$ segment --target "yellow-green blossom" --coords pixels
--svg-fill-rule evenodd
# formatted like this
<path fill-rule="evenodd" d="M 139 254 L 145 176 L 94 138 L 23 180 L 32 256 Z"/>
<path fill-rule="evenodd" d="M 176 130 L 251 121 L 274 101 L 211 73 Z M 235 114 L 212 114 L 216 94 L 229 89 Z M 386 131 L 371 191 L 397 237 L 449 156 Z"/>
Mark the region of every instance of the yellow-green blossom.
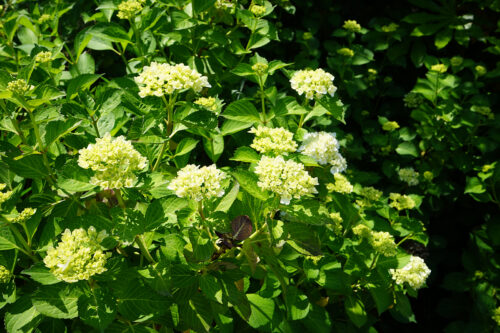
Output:
<path fill-rule="evenodd" d="M 371 236 L 371 230 L 366 225 L 362 224 L 359 224 L 352 228 L 353 233 L 358 236 L 362 238 L 370 238 Z"/>
<path fill-rule="evenodd" d="M 389 25 L 385 25 L 381 27 L 381 30 L 386 33 L 390 33 L 396 31 L 399 27 L 399 25 L 395 23 L 390 23 Z"/>
<path fill-rule="evenodd" d="M 265 6 L 257 5 L 254 4 L 250 6 L 250 10 L 255 16 L 259 17 L 265 15 L 266 11 L 266 7 Z"/>
<path fill-rule="evenodd" d="M 345 57 L 353 57 L 354 55 L 354 51 L 352 49 L 346 48 L 342 48 L 338 50 L 337 49 L 337 54 L 338 54 Z"/>
<path fill-rule="evenodd" d="M 340 214 L 339 212 L 333 212 L 329 214 L 329 215 L 333 222 L 332 227 L 333 230 L 336 235 L 341 235 L 343 227 L 342 225 L 343 219 Z"/>
<path fill-rule="evenodd" d="M 493 312 L 492 319 L 496 322 L 499 327 L 500 325 L 500 307 L 497 307 Z"/>
<path fill-rule="evenodd" d="M 411 197 L 406 195 L 402 195 L 398 193 L 390 193 L 390 197 L 391 201 L 390 206 L 398 210 L 412 209 L 415 208 L 415 202 Z"/>
<path fill-rule="evenodd" d="M 25 208 L 19 215 L 12 220 L 13 223 L 23 223 L 29 219 L 36 213 L 36 209 L 30 208 Z"/>
<path fill-rule="evenodd" d="M 142 6 L 140 1 L 135 0 L 128 0 L 121 2 L 118 6 L 118 15 L 117 13 L 118 18 L 123 19 L 132 19 L 142 10 Z"/>
<path fill-rule="evenodd" d="M 1 204 L 6 201 L 10 198 L 13 192 L 11 191 L 8 191 L 4 192 L 0 192 L 0 204 Z M 6 185 L 7 184 L 1 183 L 0 184 L 0 191 L 3 191 L 5 189 Z"/>
<path fill-rule="evenodd" d="M 40 51 L 35 57 L 35 62 L 42 63 L 50 62 L 52 57 L 52 53 L 49 51 Z"/>
<path fill-rule="evenodd" d="M 221 10 L 230 10 L 234 8 L 235 8 L 235 4 L 232 2 L 228 0 L 217 0 L 214 5 L 216 9 Z"/>
<path fill-rule="evenodd" d="M 113 139 L 108 132 L 103 138 L 97 138 L 95 144 L 91 144 L 86 148 L 78 150 L 80 155 L 78 161 L 79 166 L 86 169 L 92 169 L 95 175 L 91 178 L 90 183 L 104 188 L 119 189 L 123 187 L 133 187 L 138 179 L 133 172 L 145 169 L 147 165 L 147 159 L 134 149 L 130 141 L 128 141 L 122 136 Z"/>
<path fill-rule="evenodd" d="M 37 19 L 39 20 L 37 20 L 39 24 L 42 24 L 50 20 L 51 18 L 52 17 L 48 14 L 43 14 Z"/>
<path fill-rule="evenodd" d="M 257 75 L 261 76 L 265 74 L 267 72 L 268 66 L 267 64 L 258 62 L 253 65 L 252 64 L 252 69 Z"/>
<path fill-rule="evenodd" d="M 356 20 L 346 20 L 345 22 L 344 20 L 343 28 L 349 31 L 354 32 L 359 32 L 361 31 L 361 27 L 360 24 L 358 24 Z"/>
<path fill-rule="evenodd" d="M 414 186 L 419 184 L 419 173 L 414 170 L 414 169 L 410 167 L 411 168 L 403 168 L 399 169 L 398 174 L 401 181 L 405 182 L 410 186 Z"/>
<path fill-rule="evenodd" d="M 410 261 L 407 265 L 400 269 L 390 269 L 389 271 L 393 279 L 398 285 L 402 285 L 407 282 L 409 286 L 414 289 L 420 289 L 424 285 L 426 280 L 431 272 L 430 270 L 422 258 L 415 256 L 411 256 Z"/>
<path fill-rule="evenodd" d="M 259 176 L 258 186 L 264 190 L 269 190 L 280 196 L 280 203 L 288 205 L 293 198 L 298 199 L 302 196 L 317 193 L 315 186 L 318 185 L 318 179 L 310 176 L 308 172 L 304 169 L 304 165 L 290 160 L 285 161 L 282 156 L 274 157 L 262 156 L 255 169 L 255 173 Z"/>
<path fill-rule="evenodd" d="M 387 121 L 382 125 L 382 129 L 386 131 L 393 131 L 401 126 L 395 121 Z"/>
<path fill-rule="evenodd" d="M 4 284 L 9 282 L 12 276 L 11 272 L 4 266 L 2 265 L 0 265 L 0 284 Z"/>
<path fill-rule="evenodd" d="M 447 69 L 446 65 L 442 64 L 434 64 L 436 65 L 432 65 L 430 70 L 441 74 L 446 72 L 447 70 Z"/>
<path fill-rule="evenodd" d="M 430 171 L 425 171 L 423 174 L 424 179 L 428 181 L 430 181 L 434 178 L 434 174 Z"/>
<path fill-rule="evenodd" d="M 383 194 L 383 192 L 378 190 L 373 187 L 364 187 L 360 190 L 359 194 L 364 198 L 356 201 L 359 205 L 363 207 L 367 207 L 371 206 L 373 202 L 379 201 Z"/>
<path fill-rule="evenodd" d="M 347 194 L 352 192 L 353 190 L 353 186 L 346 177 L 339 173 L 334 173 L 335 182 L 334 184 L 331 183 L 327 185 L 327 189 L 331 192 L 335 192 Z"/>
<path fill-rule="evenodd" d="M 370 243 L 376 252 L 388 257 L 396 255 L 397 251 L 397 246 L 394 241 L 394 237 L 390 233 L 381 231 L 377 232 L 372 231 L 371 234 Z"/>
<path fill-rule="evenodd" d="M 478 76 L 482 76 L 486 74 L 487 73 L 487 69 L 483 66 L 482 65 L 479 65 L 475 66 L 476 75 L 477 74 Z"/>
<path fill-rule="evenodd" d="M 200 201 L 213 198 L 214 197 L 220 197 L 224 194 L 224 190 L 222 186 L 222 181 L 227 178 L 227 174 L 215 167 L 215 165 L 200 167 L 196 165 L 188 165 L 178 171 L 177 176 L 169 184 L 168 189 L 174 191 L 178 197 L 190 198 L 196 201 Z"/>
<path fill-rule="evenodd" d="M 300 95 L 304 94 L 307 99 L 321 98 L 324 95 L 328 94 L 332 97 L 338 88 L 333 85 L 334 76 L 327 72 L 322 69 L 317 69 L 315 70 L 300 70 L 295 72 L 290 80 L 291 86 L 296 92 Z"/>
<path fill-rule="evenodd" d="M 339 144 L 336 138 L 336 133 L 319 132 L 314 133 L 307 133 L 304 135 L 302 144 L 299 148 L 298 151 L 307 156 L 311 157 L 322 165 L 329 164 L 332 166 L 330 172 L 334 174 L 344 171 L 347 167 L 347 162 L 339 152 Z"/>
<path fill-rule="evenodd" d="M 450 59 L 450 63 L 452 67 L 457 67 L 461 65 L 463 63 L 464 59 L 462 57 L 458 56 L 455 56 Z"/>
<path fill-rule="evenodd" d="M 139 87 L 139 96 L 143 98 L 147 96 L 156 96 L 160 97 L 166 95 L 170 95 L 176 92 L 180 92 L 184 90 L 191 89 L 198 93 L 205 87 L 211 87 L 206 76 L 203 76 L 195 70 L 194 70 L 183 64 L 169 65 L 171 64 L 152 62 L 150 66 L 145 66 L 139 76 L 134 78 Z"/>
<path fill-rule="evenodd" d="M 26 81 L 23 79 L 18 79 L 16 80 L 10 81 L 7 86 L 7 90 L 11 91 L 20 95 L 24 94 L 28 91 L 34 88 L 32 85 L 28 85 Z"/>
<path fill-rule="evenodd" d="M 47 255 L 43 260 L 45 264 L 58 279 L 71 283 L 81 280 L 88 280 L 91 276 L 105 272 L 107 270 L 105 266 L 107 258 L 112 255 L 109 253 L 104 253 L 100 243 L 107 235 L 105 231 L 98 233 L 94 227 L 90 227 L 87 231 L 82 228 L 71 231 L 67 228 L 63 233 L 61 239 L 56 248 L 52 247 L 48 249 Z"/>
<path fill-rule="evenodd" d="M 407 94 L 406 94 L 403 99 L 404 102 L 406 107 L 411 108 L 416 108 L 424 102 L 424 98 L 419 94 L 411 92 Z"/>
<path fill-rule="evenodd" d="M 202 97 L 194 101 L 194 103 L 203 107 L 209 110 L 214 112 L 216 111 L 218 107 L 216 99 L 213 97 Z"/>
<path fill-rule="evenodd" d="M 293 139 L 293 133 L 283 128 L 272 128 L 261 126 L 256 127 L 258 128 L 253 128 L 248 132 L 256 135 L 251 146 L 253 148 L 261 153 L 265 154 L 272 153 L 276 155 L 286 154 L 290 152 L 295 152 L 297 149 L 297 143 Z"/>

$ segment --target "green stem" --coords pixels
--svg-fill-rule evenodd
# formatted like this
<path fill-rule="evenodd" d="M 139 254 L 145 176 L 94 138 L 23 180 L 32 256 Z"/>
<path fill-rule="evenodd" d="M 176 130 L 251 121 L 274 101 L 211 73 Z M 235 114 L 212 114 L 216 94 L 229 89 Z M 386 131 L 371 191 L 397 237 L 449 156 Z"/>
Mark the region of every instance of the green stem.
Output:
<path fill-rule="evenodd" d="M 177 95 L 175 94 L 169 96 L 169 100 L 167 103 L 165 96 L 162 96 L 162 99 L 165 105 L 167 110 L 166 131 L 165 135 L 166 135 L 167 140 L 163 143 L 161 147 L 160 152 L 157 157 L 156 161 L 152 169 L 154 172 L 157 168 L 167 147 L 167 144 L 169 144 L 169 139 L 173 129 L 173 111 Z"/>
<path fill-rule="evenodd" d="M 414 235 L 414 233 L 410 233 L 410 234 L 406 236 L 395 245 L 398 246 L 408 239 Z"/>
<path fill-rule="evenodd" d="M 267 124 L 267 120 L 265 106 L 265 96 L 264 87 L 261 74 L 260 76 L 259 74 L 259 80 L 261 103 L 262 112 L 263 118 L 263 122 L 265 126 Z"/>
<path fill-rule="evenodd" d="M 134 32 L 134 33 L 136 40 L 137 45 L 138 53 L 139 56 L 143 56 L 142 43 L 141 41 L 139 32 L 135 24 L 135 22 L 133 19 L 129 19 L 130 24 Z"/>
<path fill-rule="evenodd" d="M 16 131 L 21 139 L 23 143 L 23 144 L 28 145 L 27 141 L 22 131 L 21 130 L 17 121 L 18 120 L 14 118 L 10 118 L 12 124 L 16 130 Z"/>
<path fill-rule="evenodd" d="M 18 247 L 18 249 L 32 259 L 33 261 L 37 262 L 40 260 L 35 256 L 34 256 L 30 246 L 28 244 L 19 231 L 13 224 L 9 223 L 7 224 L 14 235 L 19 241 L 23 246 L 25 248 Z"/>
<path fill-rule="evenodd" d="M 120 189 L 116 189 L 114 190 L 119 206 L 124 209 L 126 208 L 126 205 L 121 194 L 121 193 Z"/>
<path fill-rule="evenodd" d="M 43 142 L 41 138 L 37 122 L 36 121 L 33 114 L 30 110 L 26 110 L 29 115 L 32 124 L 39 149 L 42 155 L 43 161 L 44 164 L 49 173 L 49 175 L 48 179 L 51 184 L 54 184 L 53 177 L 53 173 L 48 160 L 45 149 L 43 145 Z"/>
<path fill-rule="evenodd" d="M 380 255 L 381 254 L 377 253 L 374 258 L 369 268 L 370 272 L 372 270 L 376 263 Z"/>
<path fill-rule="evenodd" d="M 101 138 L 101 137 L 97 124 L 97 120 L 93 117 L 95 116 L 91 116 L 91 120 L 94 128 L 96 132 L 97 137 L 100 138 Z"/>
<path fill-rule="evenodd" d="M 154 264 L 156 263 L 154 259 L 152 257 L 146 245 L 143 235 L 137 235 L 135 239 L 136 242 L 142 254 L 150 263 Z"/>

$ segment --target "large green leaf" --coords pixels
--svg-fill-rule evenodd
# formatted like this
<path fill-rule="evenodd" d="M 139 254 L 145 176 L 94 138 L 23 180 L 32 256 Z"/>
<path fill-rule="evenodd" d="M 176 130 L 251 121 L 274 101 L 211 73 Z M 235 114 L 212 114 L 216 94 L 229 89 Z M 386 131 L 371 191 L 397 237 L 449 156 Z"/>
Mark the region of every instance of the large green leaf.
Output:
<path fill-rule="evenodd" d="M 43 263 L 37 263 L 35 264 L 29 268 L 22 271 L 21 273 L 25 274 L 29 276 L 35 281 L 43 285 L 50 285 L 55 284 L 61 282 L 61 280 L 57 279 Z"/>
<path fill-rule="evenodd" d="M 12 159 L 5 158 L 4 160 L 8 165 L 10 170 L 22 177 L 35 179 L 42 178 L 48 176 L 48 172 L 44 165 L 43 159 L 42 155 L 37 154 L 29 155 Z"/>
<path fill-rule="evenodd" d="M 43 315 L 38 312 L 36 308 L 32 305 L 31 295 L 26 295 L 16 301 L 6 312 L 4 317 L 6 330 L 10 333 L 18 333 L 20 332 L 25 333 L 32 332 L 43 319 Z"/>
<path fill-rule="evenodd" d="M 113 321 L 116 315 L 117 308 L 116 305 L 116 300 L 112 294 L 107 289 L 101 288 L 96 288 L 91 291 L 84 294 L 78 299 L 78 304 L 79 316 L 82 320 L 82 321 L 91 326 L 102 331 Z"/>
<path fill-rule="evenodd" d="M 259 113 L 255 107 L 250 101 L 246 100 L 239 100 L 232 103 L 227 107 L 222 115 L 226 118 L 229 119 L 241 122 L 250 123 L 257 123 L 261 121 Z"/>
<path fill-rule="evenodd" d="M 240 169 L 232 172 L 231 174 L 238 182 L 243 189 L 247 192 L 254 197 L 263 201 L 267 200 L 270 197 L 267 193 L 260 189 L 258 185 L 257 186 L 258 179 L 256 175 L 248 171 Z"/>
<path fill-rule="evenodd" d="M 77 305 L 78 299 L 82 294 L 82 290 L 78 285 L 68 284 L 55 284 L 57 285 L 43 286 L 38 289 L 33 296 L 32 301 L 34 306 L 38 312 L 48 317 L 64 319 L 70 319 L 78 316 L 78 307 Z"/>
<path fill-rule="evenodd" d="M 365 307 L 363 303 L 359 298 L 352 296 L 348 296 L 345 301 L 344 306 L 346 312 L 351 321 L 359 328 L 365 324 L 367 320 L 367 314 L 365 310 Z"/>
<path fill-rule="evenodd" d="M 275 304 L 272 299 L 264 298 L 257 294 L 247 294 L 247 297 L 250 304 L 251 310 L 251 314 L 248 320 L 250 326 L 256 329 L 263 329 L 271 324 L 274 313 L 275 308 Z"/>

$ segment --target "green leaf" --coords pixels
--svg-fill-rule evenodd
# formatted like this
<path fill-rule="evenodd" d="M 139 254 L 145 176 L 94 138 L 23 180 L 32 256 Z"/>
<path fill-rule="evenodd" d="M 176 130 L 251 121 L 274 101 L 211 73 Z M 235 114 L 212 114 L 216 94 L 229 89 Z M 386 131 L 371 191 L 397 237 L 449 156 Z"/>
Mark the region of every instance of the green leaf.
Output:
<path fill-rule="evenodd" d="M 238 182 L 243 189 L 252 196 L 260 200 L 264 201 L 268 199 L 269 195 L 265 192 L 261 190 L 257 184 L 258 180 L 257 176 L 249 171 L 243 170 L 235 170 L 231 174 Z"/>
<path fill-rule="evenodd" d="M 307 296 L 302 292 L 294 286 L 290 286 L 287 288 L 286 299 L 286 306 L 288 311 L 289 319 L 294 320 L 299 320 L 304 318 L 308 315 L 310 307 L 310 303 Z"/>
<path fill-rule="evenodd" d="M 218 204 L 215 210 L 215 211 L 228 212 L 236 198 L 239 192 L 240 187 L 238 183 L 235 183 L 231 190 L 226 194 Z"/>
<path fill-rule="evenodd" d="M 447 28 L 440 31 L 436 34 L 434 43 L 437 48 L 440 49 L 444 48 L 451 40 L 453 35 L 453 31 L 451 29 Z"/>
<path fill-rule="evenodd" d="M 222 288 L 218 281 L 214 276 L 209 274 L 205 274 L 200 277 L 200 287 L 202 291 L 206 296 L 208 298 L 221 304 L 223 304 L 222 299 Z"/>
<path fill-rule="evenodd" d="M 264 298 L 257 294 L 247 294 L 247 297 L 250 304 L 251 309 L 251 313 L 248 322 L 250 326 L 256 329 L 262 328 L 269 325 L 272 321 L 275 305 L 274 301 L 271 299 Z"/>
<path fill-rule="evenodd" d="M 85 323 L 99 330 L 104 331 L 106 328 L 115 318 L 117 309 L 116 304 L 116 300 L 112 294 L 108 290 L 101 287 L 102 288 L 96 288 L 89 292 L 82 295 L 78 300 L 79 318 Z"/>
<path fill-rule="evenodd" d="M 205 150 L 205 151 L 212 161 L 212 162 L 216 163 L 222 154 L 224 150 L 224 139 L 222 135 L 210 135 L 212 136 L 208 139 L 204 137 L 203 138 L 203 143 Z"/>
<path fill-rule="evenodd" d="M 57 279 L 43 263 L 35 263 L 34 265 L 29 268 L 22 271 L 21 273 L 29 276 L 35 281 L 43 285 L 50 285 L 55 284 L 61 282 L 61 280 Z"/>
<path fill-rule="evenodd" d="M 31 295 L 26 295 L 19 299 L 6 311 L 4 319 L 7 332 L 11 333 L 28 332 L 32 332 L 44 318 L 36 309 L 33 305 L 31 299 Z"/>
<path fill-rule="evenodd" d="M 53 121 L 47 124 L 45 128 L 45 135 L 44 137 L 45 141 L 45 145 L 48 146 L 60 138 L 66 135 L 75 129 L 80 125 L 81 121 L 77 121 L 76 119 L 68 119 L 64 121 Z"/>
<path fill-rule="evenodd" d="M 371 295 L 374 300 L 379 315 L 380 315 L 385 311 L 393 304 L 393 300 L 392 291 L 390 287 L 391 286 L 376 286 L 378 287 L 369 288 L 369 291 Z"/>
<path fill-rule="evenodd" d="M 221 135 L 225 136 L 233 134 L 241 131 L 253 126 L 253 123 L 244 122 L 236 121 L 228 119 L 223 124 L 221 128 Z"/>
<path fill-rule="evenodd" d="M 185 265 L 176 264 L 172 266 L 170 273 L 173 285 L 178 288 L 185 288 L 190 287 L 198 283 L 199 276 L 194 275 L 194 271 L 192 271 Z"/>
<path fill-rule="evenodd" d="M 241 122 L 252 123 L 259 123 L 261 122 L 259 113 L 255 107 L 250 101 L 246 100 L 238 100 L 228 105 L 222 115 L 225 118 Z"/>
<path fill-rule="evenodd" d="M 34 306 L 38 312 L 49 317 L 64 319 L 70 319 L 78 316 L 78 308 L 77 304 L 78 298 L 82 295 L 82 291 L 79 286 L 70 284 L 56 284 L 58 285 L 43 286 L 38 289 L 33 296 L 32 301 Z"/>
<path fill-rule="evenodd" d="M 362 301 L 356 297 L 352 296 L 348 296 L 345 301 L 344 306 L 346 312 L 351 321 L 355 324 L 356 327 L 360 328 L 366 323 L 367 319 L 367 314 L 365 310 L 365 307 Z"/>
<path fill-rule="evenodd" d="M 5 224 L 4 224 L 0 226 L 0 251 L 15 249 L 19 249 L 20 247 L 17 243 L 17 241 L 14 235 L 9 227 Z"/>
<path fill-rule="evenodd" d="M 181 140 L 176 148 L 175 156 L 182 156 L 189 153 L 190 152 L 194 149 L 199 141 L 189 137 L 187 137 Z"/>
<path fill-rule="evenodd" d="M 130 38 L 127 33 L 123 28 L 123 27 L 115 23 L 98 23 L 90 28 L 86 33 L 101 40 L 118 43 L 126 43 L 130 42 Z"/>
<path fill-rule="evenodd" d="M 0 284 L 0 309 L 2 309 L 5 305 L 14 303 L 16 300 L 16 285 L 13 279 L 12 278 L 9 282 Z"/>
<path fill-rule="evenodd" d="M 317 100 L 317 104 L 318 102 L 333 118 L 342 123 L 345 124 L 345 112 L 347 108 L 344 105 L 338 98 L 339 97 L 332 97 L 328 95 L 324 95 L 321 99 Z M 312 117 L 308 115 L 309 117 L 308 118 Z"/>
<path fill-rule="evenodd" d="M 101 77 L 101 75 L 93 74 L 82 74 L 77 77 L 69 81 L 67 91 L 67 99 L 73 99 L 78 93 L 79 92 L 87 89 L 96 81 Z"/>
<path fill-rule="evenodd" d="M 417 148 L 413 143 L 409 142 L 401 142 L 396 149 L 396 152 L 401 155 L 410 155 L 416 157 L 418 157 L 418 152 Z"/>
<path fill-rule="evenodd" d="M 466 177 L 466 184 L 464 194 L 471 193 L 479 194 L 482 193 L 486 192 L 486 189 L 484 185 L 479 178 L 475 177 Z"/>
<path fill-rule="evenodd" d="M 193 11 L 198 14 L 210 8 L 216 1 L 217 0 L 194 0 L 192 1 Z"/>
<path fill-rule="evenodd" d="M 249 147 L 241 146 L 243 147 L 240 147 L 235 151 L 234 156 L 229 160 L 240 161 L 238 162 L 256 163 L 260 160 L 260 156 L 256 151 Z"/>
<path fill-rule="evenodd" d="M 297 102 L 295 98 L 291 97 L 285 97 L 285 98 L 278 100 L 274 111 L 276 116 L 293 115 L 300 115 L 305 114 L 309 111 Z"/>
<path fill-rule="evenodd" d="M 309 224 L 314 225 L 323 225 L 328 223 L 332 223 L 329 213 L 328 209 L 322 204 L 318 201 L 313 199 L 304 199 L 306 200 L 301 200 L 295 204 L 287 205 L 283 205 L 282 210 L 287 214 L 283 216 L 287 220 Z"/>
<path fill-rule="evenodd" d="M 194 258 L 200 261 L 205 261 L 209 260 L 213 253 L 215 249 L 210 237 L 205 230 L 199 230 L 195 228 L 191 228 L 189 231 L 189 236 L 193 250 Z"/>
<path fill-rule="evenodd" d="M 24 156 L 13 159 L 4 158 L 4 160 L 9 167 L 9 169 L 18 175 L 25 178 L 29 178 L 33 179 L 44 178 L 49 175 L 46 168 L 45 168 L 42 155 L 38 154 L 34 154 L 30 155 Z"/>
<path fill-rule="evenodd" d="M 287 243 L 291 246 L 298 252 L 304 255 L 312 256 L 321 255 L 321 243 L 318 234 L 312 229 L 308 226 L 304 224 L 300 223 L 289 222 L 284 225 L 286 230 L 290 235 L 289 240 L 288 238 Z"/>

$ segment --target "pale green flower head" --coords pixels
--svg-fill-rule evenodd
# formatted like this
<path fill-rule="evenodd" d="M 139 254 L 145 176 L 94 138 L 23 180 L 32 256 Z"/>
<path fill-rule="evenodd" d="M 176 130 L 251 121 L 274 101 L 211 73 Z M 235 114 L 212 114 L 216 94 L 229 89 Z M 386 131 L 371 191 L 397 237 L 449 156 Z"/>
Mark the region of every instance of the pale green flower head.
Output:
<path fill-rule="evenodd" d="M 487 73 L 487 69 L 483 66 L 481 65 L 477 65 L 475 68 L 476 74 L 479 76 L 483 76 Z"/>
<path fill-rule="evenodd" d="M 220 10 L 229 11 L 235 8 L 235 4 L 232 2 L 228 0 L 217 0 L 214 5 L 216 9 Z"/>
<path fill-rule="evenodd" d="M 258 176 L 259 180 L 257 184 L 261 189 L 270 191 L 280 196 L 280 203 L 288 205 L 293 198 L 298 199 L 303 196 L 317 193 L 315 186 L 318 185 L 318 179 L 311 177 L 305 169 L 303 164 L 288 160 L 286 162 L 282 156 L 274 157 L 262 156 L 255 169 L 255 172 Z"/>
<path fill-rule="evenodd" d="M 415 202 L 411 197 L 406 195 L 402 195 L 398 193 L 390 193 L 390 196 L 391 202 L 389 206 L 394 208 L 398 210 L 398 211 L 407 209 L 411 209 L 415 208 Z"/>
<path fill-rule="evenodd" d="M 356 20 L 346 20 L 345 22 L 344 20 L 343 28 L 349 31 L 354 32 L 359 32 L 361 31 L 361 27 L 360 24 L 358 24 Z"/>
<path fill-rule="evenodd" d="M 389 25 L 385 25 L 381 27 L 381 30 L 386 33 L 390 33 L 396 31 L 399 27 L 399 25 L 395 23 L 390 23 Z"/>
<path fill-rule="evenodd" d="M 346 48 L 342 48 L 338 50 L 337 49 L 337 54 L 338 54 L 345 57 L 349 58 L 354 56 L 354 51 L 352 49 Z"/>
<path fill-rule="evenodd" d="M 333 96 L 338 88 L 333 85 L 334 76 L 327 72 L 322 69 L 318 69 L 314 70 L 300 70 L 295 72 L 290 80 L 291 86 L 300 96 L 304 94 L 307 99 L 314 99 L 315 97 L 319 99 L 324 95 L 328 94 L 331 96 Z"/>
<path fill-rule="evenodd" d="M 195 104 L 199 105 L 210 111 L 214 112 L 216 111 L 218 107 L 216 99 L 213 97 L 202 97 L 194 101 L 194 105 Z"/>
<path fill-rule="evenodd" d="M 414 169 L 410 167 L 411 168 L 403 168 L 399 169 L 398 174 L 401 181 L 405 182 L 410 186 L 415 186 L 419 184 L 419 173 L 414 170 Z"/>
<path fill-rule="evenodd" d="M 56 248 L 52 247 L 47 251 L 47 255 L 43 260 L 45 264 L 57 278 L 66 282 L 73 283 L 82 280 L 89 280 L 91 276 L 105 272 L 107 269 L 105 268 L 106 260 L 112 255 L 109 253 L 104 253 L 100 243 L 107 235 L 105 231 L 98 233 L 94 227 L 90 227 L 87 231 L 82 228 L 71 231 L 67 228 L 63 233 L 61 239 Z"/>
<path fill-rule="evenodd" d="M 452 67 L 457 67 L 461 65 L 463 63 L 464 59 L 462 57 L 458 56 L 455 56 L 450 59 L 450 63 Z"/>
<path fill-rule="evenodd" d="M 250 147 L 260 152 L 260 153 L 267 154 L 271 153 L 277 155 L 286 154 L 290 152 L 295 152 L 297 149 L 297 143 L 293 139 L 293 133 L 283 128 L 272 128 L 261 126 L 257 126 L 259 127 L 250 129 L 249 133 L 255 134 L 255 137 Z"/>
<path fill-rule="evenodd" d="M 40 51 L 35 57 L 35 62 L 42 63 L 50 62 L 52 57 L 52 53 L 49 51 Z"/>
<path fill-rule="evenodd" d="M 268 66 L 267 64 L 258 62 L 253 65 L 252 64 L 252 69 L 257 75 L 261 76 L 265 74 L 267 72 Z"/>
<path fill-rule="evenodd" d="M 197 201 L 208 200 L 216 197 L 220 197 L 224 195 L 223 180 L 227 178 L 227 174 L 221 170 L 217 169 L 215 165 L 201 167 L 190 164 L 178 171 L 177 176 L 169 184 L 168 189 L 174 191 L 178 197 L 189 198 Z"/>
<path fill-rule="evenodd" d="M 386 131 L 393 131 L 400 127 L 398 123 L 395 121 L 387 121 L 382 125 L 382 129 Z"/>
<path fill-rule="evenodd" d="M 332 229 L 334 233 L 338 236 L 340 236 L 342 233 L 343 227 L 342 225 L 343 219 L 340 214 L 339 212 L 333 212 L 329 214 L 330 219 L 333 221 L 332 225 Z"/>
<path fill-rule="evenodd" d="M 13 223 L 23 223 L 29 219 L 36 213 L 36 209 L 30 208 L 25 208 L 19 215 L 12 220 Z"/>
<path fill-rule="evenodd" d="M 92 169 L 94 174 L 89 183 L 107 189 L 119 189 L 125 187 L 133 187 L 137 181 L 135 172 L 143 170 L 147 167 L 147 159 L 134 149 L 130 141 L 128 141 L 122 136 L 113 139 L 108 132 L 103 138 L 97 138 L 95 144 L 91 144 L 86 148 L 80 150 L 78 162 L 79 166 L 86 169 Z"/>
<path fill-rule="evenodd" d="M 4 284 L 9 282 L 12 277 L 12 273 L 5 267 L 6 266 L 0 265 L 0 284 Z"/>
<path fill-rule="evenodd" d="M 203 76 L 195 70 L 194 70 L 183 64 L 169 65 L 171 64 L 152 62 L 150 66 L 145 66 L 139 76 L 135 77 L 135 81 L 139 86 L 139 96 L 143 98 L 147 96 L 155 96 L 160 97 L 165 95 L 169 95 L 186 90 L 191 89 L 196 92 L 200 92 L 205 87 L 211 87 L 206 76 Z"/>
<path fill-rule="evenodd" d="M 362 224 L 359 224 L 352 228 L 353 233 L 358 236 L 362 238 L 368 238 L 368 240 L 371 236 L 371 230 L 366 225 Z"/>
<path fill-rule="evenodd" d="M 265 15 L 266 11 L 266 7 L 261 5 L 257 5 L 253 4 L 252 6 L 251 4 L 250 10 L 256 17 L 260 17 L 264 15 Z"/>
<path fill-rule="evenodd" d="M 19 79 L 11 81 L 7 85 L 7 90 L 11 91 L 20 95 L 23 95 L 30 90 L 34 88 L 32 85 L 28 85 L 26 81 L 23 79 Z"/>
<path fill-rule="evenodd" d="M 441 73 L 441 74 L 446 72 L 447 70 L 447 69 L 446 65 L 442 64 L 434 64 L 436 65 L 432 65 L 430 70 L 434 72 Z"/>
<path fill-rule="evenodd" d="M 403 99 L 404 102 L 406 107 L 411 108 L 416 108 L 424 102 L 424 98 L 419 94 L 411 92 L 407 94 L 406 94 Z"/>
<path fill-rule="evenodd" d="M 377 232 L 371 231 L 370 243 L 375 251 L 387 257 L 395 256 L 397 252 L 397 246 L 394 240 L 394 238 L 390 233 L 381 231 Z"/>
<path fill-rule="evenodd" d="M 13 192 L 11 191 L 8 191 L 4 192 L 0 192 L 0 204 L 1 204 L 6 201 L 10 198 Z M 6 188 L 6 184 L 2 183 L 0 183 L 0 191 L 2 191 Z"/>
<path fill-rule="evenodd" d="M 406 282 L 412 289 L 420 289 L 424 285 L 426 280 L 432 271 L 427 266 L 422 258 L 415 256 L 411 256 L 410 261 L 407 265 L 400 269 L 390 269 L 389 271 L 394 281 L 399 285 L 404 285 Z"/>
<path fill-rule="evenodd" d="M 327 190 L 331 192 L 336 192 L 340 193 L 347 194 L 351 193 L 353 190 L 353 186 L 346 177 L 339 173 L 334 173 L 335 183 L 331 183 L 327 185 Z"/>
<path fill-rule="evenodd" d="M 492 318 L 495 321 L 499 327 L 500 325 L 500 307 L 498 307 L 493 311 Z"/>
<path fill-rule="evenodd" d="M 37 22 L 40 24 L 42 24 L 50 20 L 51 18 L 52 17 L 48 14 L 43 14 L 38 18 Z"/>
<path fill-rule="evenodd" d="M 371 201 L 376 201 L 380 200 L 381 196 L 382 196 L 383 192 L 378 190 L 373 187 L 363 187 L 360 192 L 360 195 Z"/>
<path fill-rule="evenodd" d="M 142 9 L 141 1 L 133 0 L 122 1 L 118 6 L 118 15 L 117 13 L 118 18 L 123 19 L 132 19 L 138 14 L 139 14 Z"/>

